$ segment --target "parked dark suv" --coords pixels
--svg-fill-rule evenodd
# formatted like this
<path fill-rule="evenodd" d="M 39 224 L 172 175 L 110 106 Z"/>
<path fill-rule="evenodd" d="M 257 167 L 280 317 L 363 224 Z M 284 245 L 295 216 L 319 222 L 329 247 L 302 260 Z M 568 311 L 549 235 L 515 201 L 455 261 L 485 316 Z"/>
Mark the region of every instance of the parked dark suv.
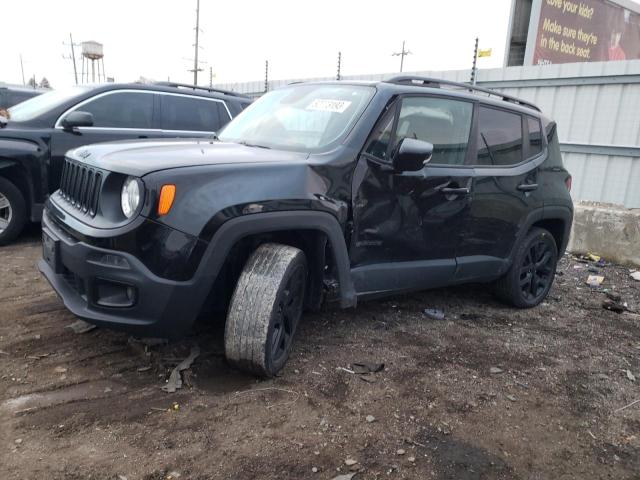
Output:
<path fill-rule="evenodd" d="M 534 307 L 546 297 L 554 278 L 557 259 L 565 251 L 573 215 L 569 175 L 562 164 L 555 123 L 543 116 L 535 106 L 507 95 L 462 84 L 412 77 L 400 77 L 377 83 L 334 82 L 292 85 L 264 95 L 221 131 L 217 140 L 103 144 L 71 151 L 66 158 L 61 189 L 48 199 L 43 220 L 43 257 L 38 266 L 71 311 L 90 322 L 148 336 L 178 336 L 189 330 L 198 313 L 217 307 L 226 309 L 225 344 L 227 359 L 237 367 L 264 376 L 274 375 L 286 362 L 302 310 L 318 308 L 324 300 L 337 299 L 342 307 L 354 307 L 359 299 L 469 282 L 494 282 L 499 296 L 516 307 Z"/>
<path fill-rule="evenodd" d="M 4 84 L 0 84 L 0 115 L 5 110 L 15 105 L 33 97 L 49 91 L 48 89 L 22 86 L 17 86 Z"/>
<path fill-rule="evenodd" d="M 234 93 L 173 83 L 152 84 L 107 84 L 96 86 L 80 86 L 52 91 L 19 104 L 8 110 L 9 118 L 0 117 L 0 245 L 8 243 L 17 237 L 28 219 L 35 222 L 40 221 L 43 205 L 48 195 L 59 188 L 64 156 L 67 150 L 91 143 L 118 140 L 163 137 L 206 137 L 217 131 L 251 102 L 249 98 Z"/>

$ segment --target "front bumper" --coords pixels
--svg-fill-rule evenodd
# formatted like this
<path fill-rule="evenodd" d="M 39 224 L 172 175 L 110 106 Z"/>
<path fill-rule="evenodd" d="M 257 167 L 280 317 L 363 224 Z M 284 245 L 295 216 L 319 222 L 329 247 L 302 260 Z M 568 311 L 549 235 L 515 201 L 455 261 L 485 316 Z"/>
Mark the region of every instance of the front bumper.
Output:
<path fill-rule="evenodd" d="M 190 281 L 175 281 L 159 277 L 153 273 L 136 257 L 128 253 L 101 248 L 76 240 L 54 224 L 45 212 L 42 222 L 43 234 L 49 237 L 55 246 L 55 261 L 48 261 L 43 257 L 38 263 L 38 267 L 71 312 L 90 323 L 110 328 L 122 330 L 140 336 L 176 338 L 182 336 L 190 330 L 208 293 L 208 284 L 196 275 Z M 105 306 L 103 297 L 104 285 L 114 287 L 123 286 L 132 288 L 135 293 L 130 306 Z M 103 263 L 104 255 L 110 255 L 126 261 L 113 264 Z"/>

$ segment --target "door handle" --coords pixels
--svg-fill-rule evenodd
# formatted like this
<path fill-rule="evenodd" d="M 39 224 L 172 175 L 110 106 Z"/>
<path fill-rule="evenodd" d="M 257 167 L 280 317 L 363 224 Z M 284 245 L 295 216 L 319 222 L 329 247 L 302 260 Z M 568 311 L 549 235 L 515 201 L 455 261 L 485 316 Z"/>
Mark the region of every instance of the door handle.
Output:
<path fill-rule="evenodd" d="M 146 139 L 149 137 L 146 135 L 139 135 L 138 138 L 141 139 Z"/>
<path fill-rule="evenodd" d="M 519 185 L 518 184 L 517 188 L 519 191 L 528 192 L 535 190 L 539 187 L 537 183 L 524 183 Z"/>
<path fill-rule="evenodd" d="M 466 187 L 445 187 L 441 189 L 440 188 L 440 192 L 451 195 L 465 195 L 470 193 L 470 188 Z"/>

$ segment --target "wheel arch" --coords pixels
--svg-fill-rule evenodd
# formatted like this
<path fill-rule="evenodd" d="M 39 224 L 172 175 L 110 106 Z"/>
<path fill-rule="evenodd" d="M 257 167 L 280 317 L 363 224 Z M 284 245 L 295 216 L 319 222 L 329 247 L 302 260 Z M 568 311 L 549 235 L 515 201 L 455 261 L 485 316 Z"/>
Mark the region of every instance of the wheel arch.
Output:
<path fill-rule="evenodd" d="M 226 222 L 216 231 L 203 257 L 199 270 L 204 270 L 203 275 L 210 275 L 210 290 L 215 291 L 237 273 L 226 269 L 231 262 L 237 270 L 238 265 L 244 266 L 250 252 L 260 244 L 267 241 L 284 243 L 299 248 L 305 252 L 310 270 L 310 284 L 313 288 L 312 297 L 308 299 L 309 306 L 315 308 L 319 306 L 323 272 L 326 263 L 325 259 L 330 262 L 336 273 L 340 303 L 343 308 L 356 306 L 355 289 L 351 278 L 348 252 L 342 229 L 337 219 L 329 213 L 316 211 L 281 211 L 255 214 L 237 217 Z"/>
<path fill-rule="evenodd" d="M 8 159 L 0 158 L 0 176 L 6 179 L 15 185 L 22 194 L 24 198 L 27 211 L 27 216 L 29 217 L 31 213 L 33 201 L 33 188 L 26 172 L 18 162 Z"/>

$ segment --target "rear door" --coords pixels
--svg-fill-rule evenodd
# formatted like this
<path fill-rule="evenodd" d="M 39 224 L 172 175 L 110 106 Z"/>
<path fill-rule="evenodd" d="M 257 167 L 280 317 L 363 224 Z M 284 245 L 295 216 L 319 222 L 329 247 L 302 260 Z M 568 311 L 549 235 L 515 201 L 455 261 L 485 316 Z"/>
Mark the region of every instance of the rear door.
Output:
<path fill-rule="evenodd" d="M 51 164 L 49 168 L 49 187 L 51 192 L 58 188 L 65 153 L 70 149 L 85 145 L 101 142 L 120 140 L 150 138 L 160 136 L 160 130 L 154 125 L 155 93 L 141 90 L 116 90 L 102 93 L 80 103 L 61 115 L 57 122 L 52 135 L 51 146 Z M 93 114 L 94 124 L 90 127 L 80 127 L 69 130 L 63 129 L 60 124 L 63 117 L 73 111 L 84 111 Z"/>
<path fill-rule="evenodd" d="M 518 234 L 528 220 L 542 214 L 543 199 L 541 191 L 538 187 L 539 168 L 546 156 L 539 118 L 535 116 L 481 104 L 478 106 L 476 138 L 477 152 L 474 159 L 473 193 L 468 217 L 456 253 L 458 265 L 456 280 L 489 278 L 501 274 L 508 265 L 508 260 L 518 238 Z"/>
<path fill-rule="evenodd" d="M 161 93 L 160 98 L 160 126 L 163 137 L 207 137 L 218 131 L 231 120 L 231 116 L 226 105 L 222 100 L 211 98 L 177 94 Z"/>

